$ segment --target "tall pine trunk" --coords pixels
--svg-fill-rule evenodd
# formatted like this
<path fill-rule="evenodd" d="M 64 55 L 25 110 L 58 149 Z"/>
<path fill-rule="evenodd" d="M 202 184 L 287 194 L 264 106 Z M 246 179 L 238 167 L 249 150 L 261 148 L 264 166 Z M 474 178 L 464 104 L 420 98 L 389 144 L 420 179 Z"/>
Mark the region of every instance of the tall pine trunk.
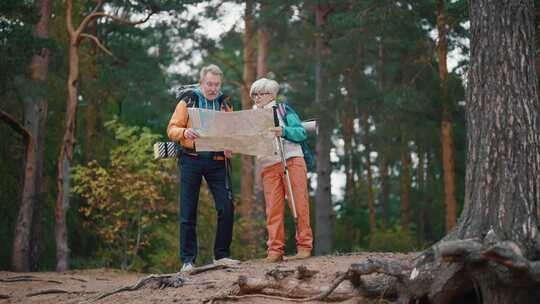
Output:
<path fill-rule="evenodd" d="M 242 109 L 246 110 L 252 108 L 252 102 L 250 98 L 249 92 L 251 85 L 254 81 L 255 76 L 254 55 L 253 41 L 254 35 L 253 8 L 253 0 L 245 0 L 245 6 L 244 21 L 245 29 L 243 41 L 244 59 L 242 90 L 241 95 Z M 253 208 L 254 196 L 254 160 L 252 156 L 242 155 L 241 192 L 241 200 L 240 213 L 243 219 L 245 219 L 248 227 L 252 226 L 251 209 Z M 250 244 L 254 242 L 252 230 L 248 228 L 248 234 L 246 234 L 247 239 Z"/>
<path fill-rule="evenodd" d="M 540 203 L 540 108 L 534 60 L 534 1 L 505 1 L 479 0 L 470 2 L 471 34 L 471 61 L 466 98 L 467 128 L 467 143 L 468 151 L 464 208 L 457 226 L 457 234 L 460 239 L 482 238 L 490 231 L 502 240 L 510 240 L 520 247 L 512 249 L 530 260 L 538 260 L 538 216 L 537 209 Z M 512 278 L 512 271 L 503 277 L 494 276 L 491 271 L 482 271 L 474 275 L 485 303 L 538 303 L 537 287 L 518 288 L 504 281 Z"/>
<path fill-rule="evenodd" d="M 264 251 L 265 230 L 265 226 L 262 221 L 265 219 L 265 201 L 261 174 L 263 169 L 260 162 L 255 158 L 254 194 L 253 195 L 254 198 L 251 213 L 251 217 L 254 223 L 261 223 L 253 226 L 253 233 L 256 249 L 254 254 L 258 255 L 259 251 Z M 257 56 L 256 77 L 259 79 L 266 76 L 269 70 L 268 64 L 269 42 L 269 33 L 264 21 L 262 19 L 257 30 Z M 264 15 L 266 10 L 266 4 L 261 2 L 260 11 L 260 16 Z"/>
<path fill-rule="evenodd" d="M 333 236 L 333 211 L 331 197 L 331 186 L 330 182 L 331 170 L 330 155 L 332 126 L 331 117 L 329 117 L 327 109 L 329 103 L 327 90 L 325 86 L 327 82 L 327 78 L 325 66 L 326 59 L 329 49 L 324 32 L 326 21 L 331 11 L 331 7 L 324 5 L 318 5 L 316 8 L 316 27 L 317 31 L 315 39 L 315 52 L 316 56 L 315 71 L 315 103 L 318 107 L 320 112 L 319 117 L 320 121 L 316 147 L 316 164 L 317 181 L 315 209 L 316 228 L 315 231 L 315 253 L 319 255 L 323 255 L 331 253 L 333 246 L 332 242 Z"/>
<path fill-rule="evenodd" d="M 445 205 L 445 227 L 447 232 L 453 228 L 456 222 L 457 210 L 457 202 L 455 196 L 455 181 L 454 148 L 453 121 L 452 122 L 451 106 L 448 91 L 447 51 L 448 47 L 448 25 L 446 21 L 444 2 L 443 0 L 437 0 L 437 7 L 438 51 L 439 63 L 440 92 L 442 107 L 441 136 L 442 150 L 444 181 Z"/>
<path fill-rule="evenodd" d="M 33 56 L 30 68 L 32 81 L 38 88 L 38 95 L 26 97 L 24 101 L 24 127 L 29 131 L 30 135 L 27 145 L 25 164 L 24 183 L 21 204 L 15 229 L 12 257 L 12 266 L 14 271 L 23 271 L 38 270 L 39 264 L 42 229 L 42 223 L 41 219 L 43 206 L 43 176 L 44 137 L 47 119 L 48 103 L 47 98 L 43 95 L 45 83 L 48 77 L 48 69 L 50 58 L 50 50 L 44 47 L 39 53 Z M 36 26 L 35 35 L 40 38 L 44 39 L 48 38 L 49 28 L 49 21 L 51 13 L 51 0 L 42 0 L 37 2 L 40 14 L 40 18 Z"/>
<path fill-rule="evenodd" d="M 380 189 L 381 187 L 380 196 L 380 201 L 382 209 L 382 225 L 383 229 L 389 228 L 390 222 L 390 213 L 389 198 L 390 194 L 389 171 L 389 166 L 390 148 L 384 139 L 382 145 L 380 161 Z M 385 59 L 385 52 L 384 41 L 381 39 L 378 50 L 379 60 L 379 64 L 378 68 L 379 72 L 378 83 L 378 87 L 381 93 L 384 92 L 386 84 Z M 383 122 L 387 122 L 388 118 L 383 118 Z"/>

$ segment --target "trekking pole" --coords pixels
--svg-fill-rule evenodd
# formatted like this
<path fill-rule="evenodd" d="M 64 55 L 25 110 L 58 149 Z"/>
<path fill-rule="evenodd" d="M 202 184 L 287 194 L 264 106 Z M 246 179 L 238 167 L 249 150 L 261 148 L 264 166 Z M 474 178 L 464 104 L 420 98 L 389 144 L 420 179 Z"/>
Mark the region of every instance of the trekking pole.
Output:
<path fill-rule="evenodd" d="M 283 139 L 280 137 L 276 137 L 277 142 L 282 164 L 283 169 L 288 188 L 288 197 L 291 204 L 293 216 L 295 224 L 296 224 L 298 220 L 295 203 L 294 197 L 293 195 L 291 182 L 288 169 L 288 165 L 287 165 L 284 153 L 283 143 Z M 274 123 L 275 127 L 279 127 L 279 121 L 277 112 L 277 108 L 275 105 L 273 108 L 274 119 Z"/>

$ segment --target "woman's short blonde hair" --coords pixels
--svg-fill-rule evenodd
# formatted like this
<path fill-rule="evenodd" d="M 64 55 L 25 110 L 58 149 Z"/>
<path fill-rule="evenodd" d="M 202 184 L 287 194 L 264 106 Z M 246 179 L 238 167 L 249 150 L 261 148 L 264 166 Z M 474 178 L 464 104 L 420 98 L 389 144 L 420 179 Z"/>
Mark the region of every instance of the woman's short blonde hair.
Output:
<path fill-rule="evenodd" d="M 278 82 L 277 81 L 265 78 L 260 78 L 251 85 L 250 92 L 250 96 L 253 96 L 254 93 L 270 93 L 275 97 L 277 96 L 280 87 Z"/>

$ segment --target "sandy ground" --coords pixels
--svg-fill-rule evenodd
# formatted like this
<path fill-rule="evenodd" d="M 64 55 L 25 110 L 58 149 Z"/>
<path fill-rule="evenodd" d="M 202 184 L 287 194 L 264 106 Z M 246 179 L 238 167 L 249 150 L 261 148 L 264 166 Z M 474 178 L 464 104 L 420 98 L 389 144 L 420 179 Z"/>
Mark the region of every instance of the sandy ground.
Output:
<path fill-rule="evenodd" d="M 139 290 L 122 292 L 92 303 L 197 303 L 201 303 L 224 289 L 230 288 L 236 281 L 240 275 L 263 278 L 267 271 L 277 267 L 282 270 L 294 269 L 301 264 L 309 269 L 319 271 L 310 282 L 314 286 L 328 286 L 335 277 L 337 272 L 343 272 L 352 264 L 368 257 L 378 257 L 404 259 L 411 257 L 402 254 L 386 253 L 360 253 L 342 256 L 330 256 L 314 257 L 302 260 L 287 260 L 275 264 L 266 263 L 262 260 L 243 261 L 236 269 L 230 269 L 214 270 L 191 276 L 187 276 L 187 284 L 178 288 L 155 289 L 148 287 Z M 147 274 L 127 272 L 111 269 L 89 269 L 85 270 L 76 270 L 60 273 L 51 272 L 25 273 L 0 272 L 0 304 L 15 303 L 88 303 L 99 294 L 116 289 L 120 287 L 132 285 Z M 259 298 L 239 300 L 235 303 L 293 303 L 293 302 Z M 38 295 L 32 294 L 47 290 L 62 292 Z M 345 281 L 337 288 L 346 288 L 349 282 Z M 7 282 L 18 277 L 23 281 Z M 369 303 L 356 300 L 351 303 Z"/>

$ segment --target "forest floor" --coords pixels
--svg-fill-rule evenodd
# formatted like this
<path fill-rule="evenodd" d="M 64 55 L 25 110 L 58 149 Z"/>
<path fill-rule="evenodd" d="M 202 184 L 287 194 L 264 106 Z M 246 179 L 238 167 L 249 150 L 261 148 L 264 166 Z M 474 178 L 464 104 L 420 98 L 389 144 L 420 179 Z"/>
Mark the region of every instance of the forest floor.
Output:
<path fill-rule="evenodd" d="M 99 295 L 121 287 L 133 285 L 148 274 L 127 272 L 111 269 L 92 269 L 76 270 L 59 273 L 51 272 L 27 273 L 0 272 L 0 304 L 9 303 L 41 303 L 45 304 L 68 303 L 131 303 L 135 304 L 150 303 L 201 303 L 222 291 L 232 287 L 238 281 L 238 277 L 243 275 L 249 278 L 264 278 L 267 272 L 274 269 L 285 271 L 292 270 L 301 265 L 318 272 L 305 283 L 309 286 L 319 290 L 330 285 L 332 281 L 341 272 L 345 272 L 351 264 L 370 258 L 380 258 L 398 260 L 409 260 L 413 258 L 416 254 L 382 253 L 355 253 L 346 255 L 313 257 L 301 260 L 286 259 L 279 263 L 267 263 L 262 260 L 252 260 L 243 262 L 235 268 L 213 270 L 194 275 L 186 275 L 186 284 L 177 288 L 171 287 L 159 289 L 148 286 L 132 291 L 123 291 L 99 300 L 93 301 Z M 213 303 L 260 303 L 264 304 L 285 303 L 294 303 L 290 301 L 264 297 L 251 297 L 224 301 L 217 301 Z M 391 303 L 384 300 L 366 300 L 360 295 L 352 299 L 344 303 Z M 351 289 L 350 281 L 344 281 L 336 288 L 335 293 L 342 289 Z M 309 303 L 324 303 L 315 301 Z"/>

